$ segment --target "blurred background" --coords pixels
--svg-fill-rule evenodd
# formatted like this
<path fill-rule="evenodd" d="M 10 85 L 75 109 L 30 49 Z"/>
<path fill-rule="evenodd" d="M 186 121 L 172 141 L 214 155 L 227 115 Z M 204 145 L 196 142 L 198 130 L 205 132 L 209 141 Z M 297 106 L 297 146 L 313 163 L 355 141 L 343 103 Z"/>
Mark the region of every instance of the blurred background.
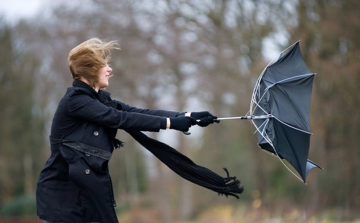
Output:
<path fill-rule="evenodd" d="M 114 98 L 138 107 L 183 111 L 208 110 L 219 117 L 246 115 L 249 109 L 250 99 L 255 82 L 264 67 L 284 49 L 298 40 L 305 60 L 310 70 L 316 74 L 311 105 L 311 144 L 309 158 L 325 169 L 311 171 L 305 184 L 296 179 L 276 158 L 265 153 L 257 146 L 254 129 L 249 122 L 240 120 L 226 121 L 204 128 L 192 127 L 190 137 L 176 131 L 164 131 L 150 135 L 169 144 L 201 165 L 207 167 L 224 176 L 223 166 L 240 179 L 245 190 L 240 199 L 227 198 L 182 179 L 157 160 L 123 131 L 118 131 L 118 138 L 126 142 L 125 147 L 115 151 L 110 162 L 119 219 L 122 223 L 166 223 L 171 222 L 186 223 L 297 222 L 360 222 L 360 144 L 358 140 L 360 129 L 360 95 L 356 92 L 360 83 L 360 1 L 356 0 L 253 0 L 98 0 L 78 1 L 14 0 L 0 4 L 0 222 L 39 222 L 36 217 L 35 194 L 37 177 L 50 153 L 48 136 L 52 117 L 59 101 L 72 81 L 67 64 L 67 53 L 75 46 L 92 37 L 118 41 L 122 51 L 114 51 L 111 64 L 114 76 L 108 88 Z"/>

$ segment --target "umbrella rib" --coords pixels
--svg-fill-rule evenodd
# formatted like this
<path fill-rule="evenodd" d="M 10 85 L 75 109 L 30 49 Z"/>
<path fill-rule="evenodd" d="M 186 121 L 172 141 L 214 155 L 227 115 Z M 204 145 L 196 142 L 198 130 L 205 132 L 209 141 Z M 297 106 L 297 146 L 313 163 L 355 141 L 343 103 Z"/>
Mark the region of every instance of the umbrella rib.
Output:
<path fill-rule="evenodd" d="M 269 113 L 262 107 L 256 102 L 254 103 L 258 106 L 255 106 L 259 108 L 266 114 L 264 115 L 269 115 Z M 252 111 L 251 115 L 253 115 L 254 111 Z"/>
<path fill-rule="evenodd" d="M 304 182 L 301 178 L 288 167 L 281 158 L 278 153 L 275 147 L 272 142 L 268 136 L 265 131 L 266 128 L 264 126 L 263 131 L 260 131 L 260 127 L 264 125 L 266 126 L 269 122 L 269 119 L 268 119 L 262 123 L 259 127 L 252 121 L 253 124 L 259 133 L 267 142 L 273 149 L 275 153 L 276 156 L 289 172 L 291 173 L 297 178 L 301 181 Z"/>
<path fill-rule="evenodd" d="M 285 49 L 281 52 L 280 52 L 278 57 L 269 62 L 269 63 L 263 70 L 257 80 L 254 87 L 252 97 L 252 102 L 254 102 L 256 101 L 255 94 L 258 93 L 259 93 L 260 96 L 260 92 L 259 88 L 260 82 L 265 73 L 265 72 L 269 66 L 270 67 L 273 64 L 283 56 L 286 55 L 283 53 L 288 52 L 290 52 L 290 49 L 296 45 L 300 41 L 297 41 Z M 250 102 L 250 111 L 253 112 L 253 103 Z M 255 97 L 255 101 L 254 99 Z M 263 95 L 264 97 L 264 94 Z"/>
<path fill-rule="evenodd" d="M 304 182 L 296 173 L 289 168 L 281 158 L 278 153 L 275 147 L 272 142 L 268 136 L 265 131 L 266 128 L 263 128 L 263 131 L 259 132 L 264 139 L 270 144 L 273 149 L 275 153 L 276 156 L 289 172 L 290 172 L 297 178 L 301 181 Z M 260 127 L 263 125 L 267 125 L 269 121 L 269 119 L 267 119 Z M 256 125 L 255 126 L 257 129 Z"/>
<path fill-rule="evenodd" d="M 266 114 L 270 114 L 263 108 L 262 108 L 256 100 L 256 98 L 252 97 L 252 103 L 253 101 L 252 105 L 254 104 L 256 105 L 255 108 L 252 109 L 252 107 L 250 111 L 252 116 L 252 114 L 253 114 L 257 106 L 258 107 Z M 263 93 L 263 94 L 258 101 L 261 101 L 265 95 L 265 94 L 267 91 Z"/>
<path fill-rule="evenodd" d="M 287 126 L 296 130 L 309 134 L 311 134 L 311 132 L 306 131 L 295 127 L 288 124 L 282 121 L 277 117 L 271 114 L 272 119 L 273 118 L 276 118 L 278 121 Z M 254 109 L 253 110 L 250 114 L 252 115 L 253 114 L 256 107 L 260 108 L 266 115 L 269 115 L 269 113 L 262 107 L 253 99 L 252 98 L 253 104 L 255 104 L 256 105 Z M 260 98 L 263 98 L 265 94 L 265 92 L 262 97 Z"/>
<path fill-rule="evenodd" d="M 305 183 L 305 181 L 301 179 L 301 177 L 300 177 L 296 174 L 284 163 L 282 159 L 278 156 L 278 157 L 285 167 L 295 176 L 300 180 Z M 292 150 L 294 155 L 296 159 L 294 160 L 296 160 L 296 164 L 300 166 L 299 159 L 297 155 L 297 153 L 295 153 L 293 148 L 290 146 L 291 150 Z M 299 173 L 300 175 L 301 176 L 301 173 Z"/>
<path fill-rule="evenodd" d="M 266 128 L 261 128 L 265 125 L 266 126 L 269 121 L 269 119 L 266 119 L 261 125 L 257 126 L 256 125 L 254 122 L 255 121 L 252 121 L 254 126 L 255 126 L 256 130 L 254 133 L 254 135 L 257 131 L 258 132 L 263 136 L 262 132 L 264 131 L 260 131 L 260 129 L 264 129 Z"/>
<path fill-rule="evenodd" d="M 256 129 L 255 133 L 258 132 L 266 141 L 273 149 L 276 156 L 289 172 L 293 174 L 293 175 L 301 181 L 304 182 L 299 176 L 286 165 L 279 155 L 276 149 L 268 135 L 267 135 L 265 131 L 266 127 L 268 124 L 270 120 L 270 118 L 268 118 L 259 126 L 257 126 L 253 120 L 251 121 L 254 126 Z M 275 117 L 273 118 L 275 118 L 282 123 L 283 123 Z M 263 129 L 261 132 L 261 128 Z M 264 127 L 264 128 L 261 127 L 265 126 Z M 285 124 L 286 126 L 286 123 Z"/>
<path fill-rule="evenodd" d="M 296 79 L 300 77 L 307 77 L 312 76 L 315 74 L 313 73 L 307 73 L 309 74 L 304 74 L 291 77 L 283 79 L 272 84 L 265 89 L 265 92 L 267 92 L 267 90 L 277 84 L 282 83 L 288 82 L 290 79 L 290 81 L 294 79 Z"/>
<path fill-rule="evenodd" d="M 270 88 L 274 86 L 279 83 L 283 83 L 293 79 L 296 79 L 300 77 L 307 77 L 315 75 L 314 73 L 309 73 L 307 74 L 299 75 L 292 77 L 284 79 L 273 84 L 267 87 L 264 91 L 264 92 L 258 101 L 261 101 Z M 288 126 L 289 127 L 302 132 L 309 134 L 311 134 L 312 133 L 298 128 L 297 128 L 286 123 L 281 121 L 278 117 L 277 120 L 281 122 L 283 124 Z M 270 114 L 256 102 L 256 98 L 253 97 L 252 100 L 254 105 L 254 102 L 256 105 L 252 112 L 254 112 L 255 108 L 258 107 L 265 113 L 268 114 Z M 257 91 L 259 92 L 258 88 Z M 273 116 L 273 117 L 277 118 L 274 116 Z"/>
<path fill-rule="evenodd" d="M 302 177 L 300 177 L 289 168 L 280 157 L 276 151 L 276 155 L 280 161 L 290 173 L 291 173 L 297 178 L 301 181 L 305 183 L 301 178 Z M 276 150 L 273 146 L 274 150 L 275 152 Z"/>
<path fill-rule="evenodd" d="M 291 48 L 295 46 L 296 44 L 300 42 L 300 40 L 297 41 L 285 49 L 281 52 L 280 52 L 278 57 L 273 59 L 266 67 L 266 68 L 269 67 L 275 63 L 281 58 L 291 51 Z"/>
<path fill-rule="evenodd" d="M 304 123 L 307 123 L 307 119 L 306 121 L 303 116 L 302 116 L 300 111 L 298 107 L 293 103 L 294 102 L 290 100 L 290 96 L 288 95 L 286 91 L 284 91 L 281 89 L 279 89 L 288 100 L 297 114 L 298 117 L 302 119 L 300 120 Z M 311 134 L 308 130 L 307 132 L 307 128 L 302 129 L 302 127 L 301 129 L 299 125 L 299 128 L 286 123 L 282 121 L 279 120 L 281 119 L 278 119 L 281 123 L 289 127 L 302 132 L 309 134 Z"/>
<path fill-rule="evenodd" d="M 254 101 L 256 104 L 256 94 L 259 94 L 260 96 L 260 89 L 259 91 L 260 82 L 267 68 L 267 66 L 262 72 L 260 76 L 257 80 L 254 87 L 252 95 L 252 99 L 250 103 L 250 112 L 253 112 L 253 107 Z M 254 109 L 255 111 L 255 108 Z"/>
<path fill-rule="evenodd" d="M 260 132 L 259 133 L 267 142 L 268 143 L 273 147 L 273 144 L 271 140 L 267 134 L 266 135 L 265 129 L 267 128 L 265 128 L 269 122 L 269 119 L 267 119 L 259 126 L 258 127 L 252 119 L 252 123 L 256 129 L 256 132 Z M 264 126 L 264 128 L 261 127 Z M 261 130 L 262 129 L 264 130 Z"/>
<path fill-rule="evenodd" d="M 274 118 L 278 121 L 284 125 L 285 125 L 290 128 L 294 129 L 298 131 L 300 131 L 307 134 L 311 135 L 312 133 L 301 129 L 297 128 L 282 121 L 278 118 L 275 116 L 271 116 Z"/>

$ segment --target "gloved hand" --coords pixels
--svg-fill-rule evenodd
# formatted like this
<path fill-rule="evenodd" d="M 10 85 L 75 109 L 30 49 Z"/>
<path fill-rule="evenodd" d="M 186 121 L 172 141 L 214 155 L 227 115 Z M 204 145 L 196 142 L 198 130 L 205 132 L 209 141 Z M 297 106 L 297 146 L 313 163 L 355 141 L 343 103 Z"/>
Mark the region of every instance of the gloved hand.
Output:
<path fill-rule="evenodd" d="M 212 115 L 210 112 L 206 111 L 202 111 L 200 112 L 191 112 L 191 116 L 189 117 L 193 117 L 198 120 L 196 124 L 202 127 L 205 127 L 215 122 L 218 123 L 220 122 L 220 120 L 216 120 L 217 118 L 217 116 Z"/>
<path fill-rule="evenodd" d="M 180 131 L 187 132 L 191 126 L 197 124 L 197 122 L 195 118 L 186 116 L 180 116 L 176 117 L 170 118 L 170 129 L 178 130 Z"/>

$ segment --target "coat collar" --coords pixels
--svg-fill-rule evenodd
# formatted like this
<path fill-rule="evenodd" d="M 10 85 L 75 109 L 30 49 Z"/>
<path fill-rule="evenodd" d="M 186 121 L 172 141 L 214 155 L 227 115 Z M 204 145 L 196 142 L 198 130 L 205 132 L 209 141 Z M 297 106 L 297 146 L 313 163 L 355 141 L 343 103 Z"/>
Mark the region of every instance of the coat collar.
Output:
<path fill-rule="evenodd" d="M 80 80 L 76 79 L 73 82 L 72 86 L 75 87 L 79 87 L 84 88 L 90 91 L 95 94 L 97 94 L 99 93 L 94 90 L 94 89 L 84 82 Z"/>
<path fill-rule="evenodd" d="M 84 82 L 80 80 L 76 79 L 73 82 L 73 87 L 77 87 L 82 88 L 87 90 L 93 95 L 100 101 L 103 103 L 105 103 L 112 100 L 110 98 L 110 93 L 107 92 L 102 90 L 99 90 L 99 92 L 97 92 L 90 86 Z"/>

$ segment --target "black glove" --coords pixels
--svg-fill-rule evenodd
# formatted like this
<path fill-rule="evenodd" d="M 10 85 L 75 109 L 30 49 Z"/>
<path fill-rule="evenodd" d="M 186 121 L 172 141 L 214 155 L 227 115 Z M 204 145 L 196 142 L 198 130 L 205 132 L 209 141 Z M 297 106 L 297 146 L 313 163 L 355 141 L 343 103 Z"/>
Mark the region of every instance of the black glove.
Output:
<path fill-rule="evenodd" d="M 196 119 L 192 117 L 182 116 L 177 116 L 179 117 L 170 118 L 170 129 L 173 129 L 185 132 L 187 132 L 191 126 L 197 124 L 197 123 Z"/>
<path fill-rule="evenodd" d="M 205 127 L 215 122 L 218 123 L 221 121 L 219 120 L 217 120 L 217 116 L 212 115 L 210 112 L 206 111 L 203 111 L 199 112 L 191 112 L 191 117 L 193 117 L 199 121 L 196 124 L 202 127 Z"/>

